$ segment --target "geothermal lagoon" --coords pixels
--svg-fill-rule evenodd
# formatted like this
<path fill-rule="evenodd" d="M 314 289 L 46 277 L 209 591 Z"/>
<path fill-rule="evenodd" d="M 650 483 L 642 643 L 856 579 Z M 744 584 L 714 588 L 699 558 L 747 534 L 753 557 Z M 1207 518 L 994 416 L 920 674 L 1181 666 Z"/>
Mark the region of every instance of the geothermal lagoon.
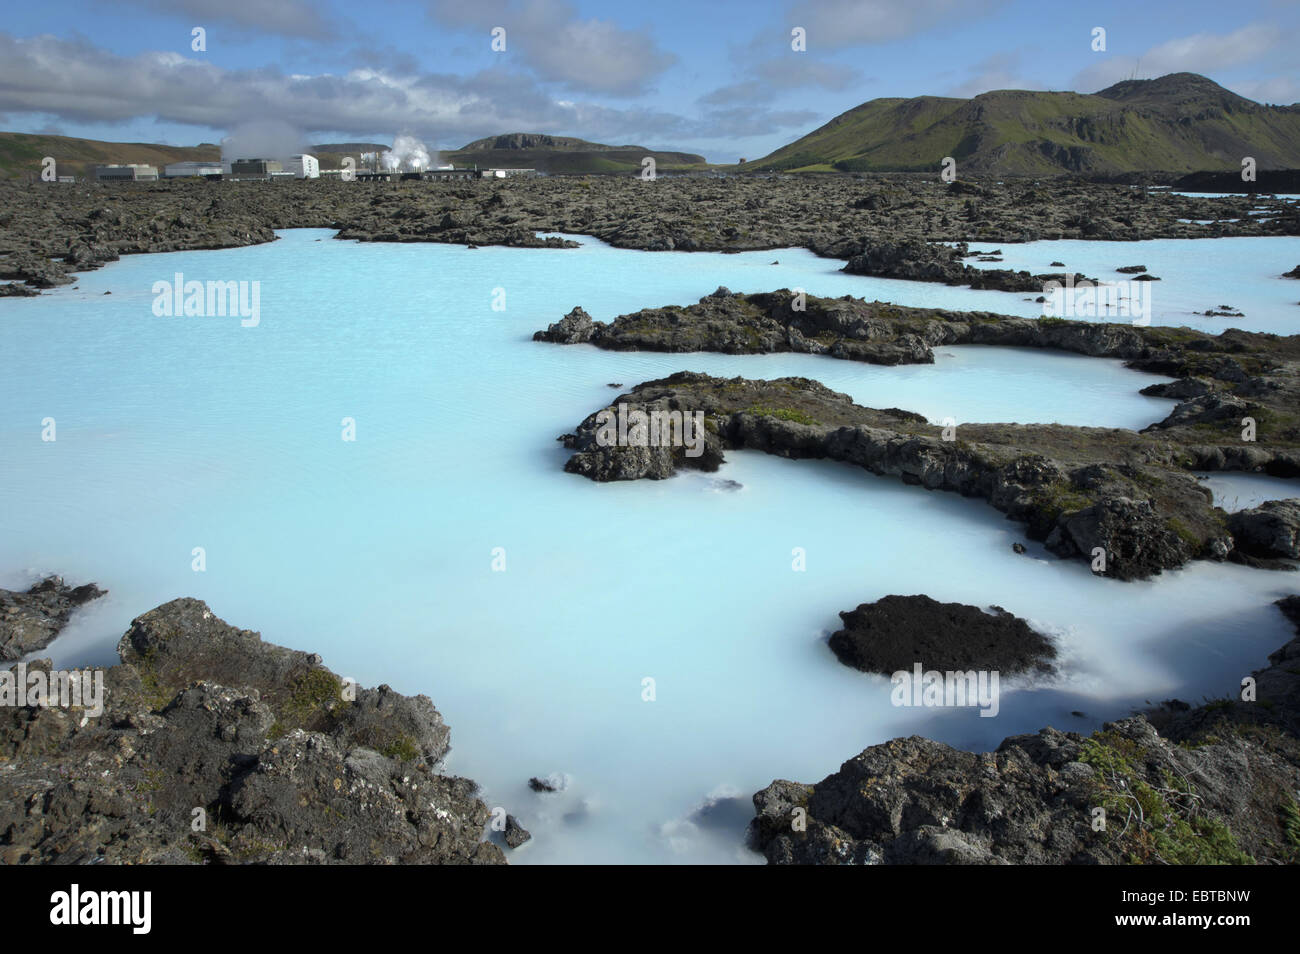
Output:
<path fill-rule="evenodd" d="M 557 439 L 624 388 L 680 370 L 761 378 L 807 375 L 867 406 L 909 408 L 936 422 L 1053 422 L 1139 429 L 1166 416 L 1174 403 L 1137 393 L 1160 378 L 1078 355 L 967 346 L 936 348 L 936 364 L 886 368 L 815 356 L 618 353 L 532 342 L 531 335 L 579 304 L 600 321 L 648 306 L 691 303 L 721 285 L 743 293 L 786 287 L 915 305 L 1036 315 L 1042 307 L 1021 295 L 844 275 L 838 262 L 795 249 L 735 254 L 625 252 L 584 237 L 574 250 L 339 242 L 329 230 L 290 230 L 269 246 L 130 256 L 37 298 L 0 304 L 6 374 L 0 377 L 0 586 L 22 588 L 46 572 L 107 587 L 44 653 L 58 666 L 107 665 L 132 617 L 176 596 L 200 597 L 221 617 L 279 644 L 318 653 L 340 675 L 431 697 L 453 731 L 447 770 L 479 781 L 485 803 L 510 811 L 535 836 L 511 862 L 762 862 L 742 842 L 752 794 L 775 778 L 817 781 L 866 746 L 913 732 L 977 751 L 1045 725 L 1085 732 L 1163 698 L 1217 698 L 1291 636 L 1272 600 L 1300 591 L 1295 575 L 1201 562 L 1142 583 L 1118 583 L 1051 555 L 985 502 L 904 485 L 842 464 L 733 452 L 717 474 L 687 473 L 666 481 L 599 484 L 567 473 Z M 825 645 L 842 611 L 895 592 L 1009 609 L 1058 641 L 1059 674 L 1003 680 L 999 712 L 892 707 L 889 680 L 843 667 Z M 1004 266 L 1044 272 L 1051 260 L 1102 279 L 1135 262 L 1157 275 L 1151 323 L 1300 333 L 1300 284 L 1275 278 L 1300 260 L 1300 238 L 1003 245 Z M 260 320 L 155 315 L 153 285 L 186 279 L 260 282 Z M 1290 482 L 1220 474 L 1207 480 L 1222 505 L 1297 495 Z M 544 797 L 528 790 L 530 776 L 553 776 L 563 790 Z M 1233 304 L 1245 318 L 1203 318 L 1192 311 Z"/>

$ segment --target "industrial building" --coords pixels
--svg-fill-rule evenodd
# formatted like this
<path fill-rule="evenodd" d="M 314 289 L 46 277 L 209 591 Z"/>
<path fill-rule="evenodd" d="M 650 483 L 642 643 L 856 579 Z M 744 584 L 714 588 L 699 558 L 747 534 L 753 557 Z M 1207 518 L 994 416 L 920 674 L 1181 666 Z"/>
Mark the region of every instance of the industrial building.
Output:
<path fill-rule="evenodd" d="M 232 162 L 230 173 L 233 178 L 256 179 L 267 179 L 273 174 L 284 172 L 283 165 L 280 161 L 267 159 L 239 159 Z"/>
<path fill-rule="evenodd" d="M 224 171 L 220 161 L 183 161 L 169 164 L 165 166 L 163 174 L 164 178 L 192 177 L 197 176 L 208 177 L 215 176 L 220 177 Z"/>
<path fill-rule="evenodd" d="M 157 181 L 159 177 L 157 168 L 151 165 L 143 164 L 110 164 L 95 166 L 95 178 L 99 181 Z"/>
<path fill-rule="evenodd" d="M 284 171 L 291 174 L 296 178 L 305 178 L 314 179 L 320 176 L 319 162 L 315 156 L 305 154 L 291 156 L 284 166 Z"/>
<path fill-rule="evenodd" d="M 476 169 L 456 168 L 437 168 L 424 173 L 423 178 L 434 181 L 465 180 L 478 178 L 479 174 Z"/>

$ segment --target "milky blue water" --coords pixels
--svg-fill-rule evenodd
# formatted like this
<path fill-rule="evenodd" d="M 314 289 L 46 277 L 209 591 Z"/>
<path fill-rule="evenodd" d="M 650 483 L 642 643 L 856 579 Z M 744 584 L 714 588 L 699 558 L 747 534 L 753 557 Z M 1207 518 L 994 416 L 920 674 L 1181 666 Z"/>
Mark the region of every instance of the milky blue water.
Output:
<path fill-rule="evenodd" d="M 1169 194 L 1194 198 L 1214 199 L 1221 198 L 1241 198 L 1244 194 L 1236 193 L 1202 193 L 1175 191 L 1170 191 Z M 1281 199 L 1287 201 L 1295 201 L 1300 200 L 1300 195 L 1296 194 L 1274 193 L 1276 194 L 1263 194 L 1277 199 Z M 1150 191 L 1157 191 L 1157 189 L 1153 189 Z"/>
<path fill-rule="evenodd" d="M 1084 422 L 1134 428 L 1164 416 L 1171 404 L 1135 393 L 1153 380 L 1111 362 L 1011 349 L 941 348 L 934 367 L 882 368 L 809 356 L 636 355 L 531 342 L 531 334 L 579 303 L 600 320 L 647 305 L 691 302 L 722 284 L 745 292 L 800 284 L 812 293 L 877 295 L 879 284 L 835 272 L 835 264 L 790 251 L 730 255 L 627 252 L 589 242 L 577 251 L 340 243 L 317 230 L 290 232 L 266 247 L 129 257 L 38 299 L 0 301 L 0 586 L 18 586 L 47 571 L 109 587 L 46 652 L 59 664 L 107 663 L 130 618 L 172 597 L 196 595 L 222 617 L 278 643 L 321 653 L 337 673 L 433 698 L 453 730 L 449 769 L 480 781 L 486 802 L 514 813 L 535 836 L 513 862 L 759 861 L 740 844 L 751 793 L 778 777 L 817 781 L 867 745 L 914 731 L 978 750 L 1046 724 L 1087 731 L 1150 700 L 1221 695 L 1290 636 L 1271 600 L 1300 590 L 1294 576 L 1203 564 L 1141 584 L 1115 584 L 1029 544 L 1026 556 L 1011 551 L 1024 533 L 982 502 L 920 490 L 843 465 L 733 452 L 719 474 L 601 485 L 565 473 L 557 437 L 633 383 L 683 369 L 761 377 L 811 375 L 865 403 L 913 408 L 934 419 Z M 891 593 L 924 593 L 943 600 L 1003 605 L 1059 639 L 1063 668 L 1056 679 L 1004 683 L 999 714 L 891 707 L 888 681 L 843 668 L 824 645 L 840 611 Z M 151 286 L 181 271 L 188 279 L 261 281 L 261 324 L 247 329 L 235 318 L 155 318 Z M 889 282 L 890 298 L 912 304 L 1016 297 Z M 565 792 L 543 797 L 527 790 L 529 776 L 564 775 Z M 57 440 L 41 441 L 42 419 L 55 419 Z M 1158 258 L 1135 245 L 1120 263 Z M 194 547 L 206 550 L 206 571 L 192 570 Z M 356 441 L 343 441 L 343 417 L 355 419 Z M 505 289 L 505 311 L 491 309 L 496 288 Z M 504 549 L 505 571 L 493 571 L 495 548 Z"/>
<path fill-rule="evenodd" d="M 1257 507 L 1265 501 L 1300 497 L 1300 480 L 1275 477 L 1264 474 L 1233 472 L 1197 473 L 1197 479 L 1212 492 L 1215 504 L 1226 511 L 1231 512 Z"/>
<path fill-rule="evenodd" d="M 1300 281 L 1280 277 L 1300 264 L 1300 236 L 1180 240 L 1164 239 L 1136 242 L 1099 242 L 1079 240 L 1043 241 L 1019 244 L 971 245 L 972 251 L 1002 250 L 1002 263 L 966 259 L 973 267 L 1023 269 L 1038 274 L 1056 270 L 1049 263 L 1060 260 L 1068 270 L 1105 282 L 1128 282 L 1133 276 L 1117 273 L 1116 268 L 1142 264 L 1161 281 L 1146 283 L 1145 292 L 1151 296 L 1151 325 L 1185 326 L 1217 334 L 1230 327 L 1287 335 L 1300 333 Z M 1043 305 L 1025 302 L 1025 295 L 989 292 L 1011 301 L 995 310 L 1013 314 L 1042 314 Z M 1206 317 L 1206 310 L 1223 310 L 1220 305 L 1229 305 L 1245 317 Z M 1087 320 L 1124 321 L 1113 313 L 1073 316 Z"/>

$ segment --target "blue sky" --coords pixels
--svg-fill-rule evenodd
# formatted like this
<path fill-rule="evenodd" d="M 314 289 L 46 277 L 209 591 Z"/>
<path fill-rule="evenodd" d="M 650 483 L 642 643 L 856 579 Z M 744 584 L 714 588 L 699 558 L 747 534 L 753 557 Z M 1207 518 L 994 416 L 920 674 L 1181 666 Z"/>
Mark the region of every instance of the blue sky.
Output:
<path fill-rule="evenodd" d="M 404 132 L 444 150 L 493 133 L 528 131 L 702 153 L 713 162 L 760 157 L 859 103 L 881 96 L 970 95 L 1001 88 L 1098 90 L 1119 79 L 1186 71 L 1203 73 L 1235 92 L 1264 103 L 1300 102 L 1300 5 L 1292 0 L 1061 3 L 1049 0 L 662 0 L 650 3 L 567 0 L 405 0 L 341 3 L 334 0 L 123 0 L 53 3 L 9 4 L 0 31 L 0 129 L 185 145 L 228 138 L 281 151 L 306 143 L 345 140 L 389 141 Z M 791 50 L 791 29 L 805 30 L 806 51 Z M 1106 29 L 1106 51 L 1092 50 L 1094 26 Z M 191 49 L 194 27 L 206 30 L 206 51 Z M 505 51 L 491 49 L 493 27 L 505 28 Z"/>

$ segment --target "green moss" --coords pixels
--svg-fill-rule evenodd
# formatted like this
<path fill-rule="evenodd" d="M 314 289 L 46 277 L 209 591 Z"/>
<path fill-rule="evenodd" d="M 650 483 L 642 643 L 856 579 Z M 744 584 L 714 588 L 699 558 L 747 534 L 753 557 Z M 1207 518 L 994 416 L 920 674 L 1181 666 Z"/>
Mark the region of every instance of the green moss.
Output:
<path fill-rule="evenodd" d="M 1063 514 L 1079 512 L 1095 503 L 1089 496 L 1081 492 L 1067 481 L 1057 481 L 1037 489 L 1032 498 L 1037 508 L 1052 520 Z"/>
<path fill-rule="evenodd" d="M 1280 812 L 1284 835 L 1288 845 L 1293 852 L 1300 852 L 1300 804 L 1292 797 L 1288 797 L 1281 806 Z"/>
<path fill-rule="evenodd" d="M 754 405 L 748 408 L 748 412 L 759 416 L 771 417 L 782 420 L 808 425 L 818 425 L 820 422 L 803 412 L 797 410 L 785 408 L 773 408 L 763 405 Z"/>
<path fill-rule="evenodd" d="M 290 688 L 287 697 L 276 706 L 276 721 L 272 728 L 281 726 L 280 736 L 295 728 L 310 728 L 329 715 L 342 698 L 342 679 L 325 669 L 314 669 L 297 678 Z"/>
<path fill-rule="evenodd" d="M 421 753 L 413 739 L 403 734 L 381 749 L 381 753 L 386 757 L 402 761 L 411 761 L 420 757 Z"/>
<path fill-rule="evenodd" d="M 1079 760 L 1095 768 L 1097 796 L 1109 819 L 1108 836 L 1123 841 L 1117 846 L 1130 863 L 1203 864 L 1255 864 L 1254 859 L 1241 850 L 1230 830 L 1221 822 L 1198 812 L 1199 800 L 1191 783 L 1165 773 L 1160 787 L 1153 786 L 1135 766 L 1145 758 L 1145 750 L 1132 740 L 1113 732 L 1100 732 L 1085 741 Z"/>
<path fill-rule="evenodd" d="M 140 676 L 143 689 L 143 696 L 151 711 L 159 711 L 165 707 L 175 695 L 173 691 L 162 683 L 157 670 L 156 650 L 150 647 L 134 665 Z"/>
<path fill-rule="evenodd" d="M 1170 517 L 1166 523 L 1170 531 L 1174 533 L 1195 552 L 1199 552 L 1203 545 L 1203 538 L 1198 535 L 1181 520 L 1176 517 Z"/>

